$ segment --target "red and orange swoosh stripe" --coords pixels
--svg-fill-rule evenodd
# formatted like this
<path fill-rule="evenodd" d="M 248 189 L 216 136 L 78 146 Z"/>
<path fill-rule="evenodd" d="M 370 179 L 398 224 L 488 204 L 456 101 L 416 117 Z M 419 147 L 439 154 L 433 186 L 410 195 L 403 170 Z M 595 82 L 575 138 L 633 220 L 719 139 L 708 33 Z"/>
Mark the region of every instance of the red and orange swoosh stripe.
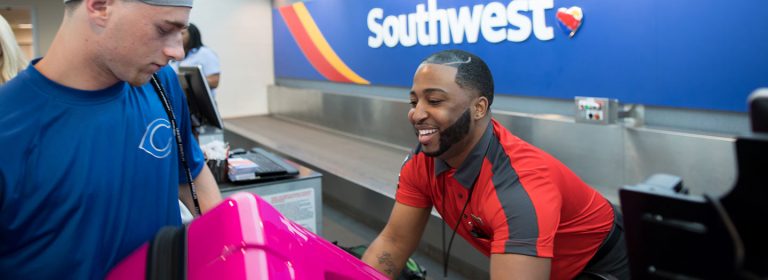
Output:
<path fill-rule="evenodd" d="M 317 26 L 314 20 L 303 3 L 299 2 L 297 3 L 279 8 L 279 11 L 290 32 L 305 56 L 316 70 L 323 76 L 330 81 L 362 84 L 370 84 L 370 82 L 361 77 L 349 68 L 339 57 L 331 47 Z"/>

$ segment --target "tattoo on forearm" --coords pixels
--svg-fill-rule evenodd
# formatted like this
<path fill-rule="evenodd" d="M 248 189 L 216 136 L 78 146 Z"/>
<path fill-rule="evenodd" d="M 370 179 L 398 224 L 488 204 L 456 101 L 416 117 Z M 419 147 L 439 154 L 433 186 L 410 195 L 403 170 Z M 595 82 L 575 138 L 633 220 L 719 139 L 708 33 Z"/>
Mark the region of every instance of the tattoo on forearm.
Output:
<path fill-rule="evenodd" d="M 376 258 L 378 258 L 378 264 L 382 265 L 383 271 L 386 275 L 394 276 L 395 270 L 395 265 L 392 259 L 392 258 L 391 254 L 387 252 L 384 252 Z"/>

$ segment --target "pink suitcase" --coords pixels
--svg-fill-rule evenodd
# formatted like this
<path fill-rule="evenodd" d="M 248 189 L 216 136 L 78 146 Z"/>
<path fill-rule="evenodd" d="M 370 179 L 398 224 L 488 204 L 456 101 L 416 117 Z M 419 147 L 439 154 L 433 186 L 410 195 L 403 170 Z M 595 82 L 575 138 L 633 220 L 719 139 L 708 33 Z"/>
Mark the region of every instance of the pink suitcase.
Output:
<path fill-rule="evenodd" d="M 153 240 L 143 245 L 112 269 L 106 278 L 110 280 L 163 279 L 358 279 L 387 279 L 384 275 L 327 241 L 284 217 L 265 201 L 252 193 L 238 193 L 226 199 L 218 206 L 185 227 L 178 228 L 168 227 L 161 229 Z"/>

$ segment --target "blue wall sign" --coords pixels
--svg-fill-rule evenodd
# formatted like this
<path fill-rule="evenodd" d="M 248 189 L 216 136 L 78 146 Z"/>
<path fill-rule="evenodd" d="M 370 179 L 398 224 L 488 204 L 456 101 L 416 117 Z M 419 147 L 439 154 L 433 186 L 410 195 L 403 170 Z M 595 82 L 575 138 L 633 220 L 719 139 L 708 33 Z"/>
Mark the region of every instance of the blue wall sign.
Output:
<path fill-rule="evenodd" d="M 759 87 L 768 87 L 768 0 L 746 0 L 726 2 L 682 0 L 672 1 L 648 0 L 613 1 L 557 0 L 471 1 L 445 0 L 396 1 L 345 0 L 315 0 L 278 8 L 273 13 L 275 72 L 277 77 L 391 86 L 411 87 L 413 73 L 421 60 L 437 50 L 458 48 L 477 54 L 489 64 L 494 75 L 497 93 L 538 97 L 571 99 L 575 96 L 616 97 L 623 103 L 635 103 L 659 106 L 745 112 L 747 95 Z"/>

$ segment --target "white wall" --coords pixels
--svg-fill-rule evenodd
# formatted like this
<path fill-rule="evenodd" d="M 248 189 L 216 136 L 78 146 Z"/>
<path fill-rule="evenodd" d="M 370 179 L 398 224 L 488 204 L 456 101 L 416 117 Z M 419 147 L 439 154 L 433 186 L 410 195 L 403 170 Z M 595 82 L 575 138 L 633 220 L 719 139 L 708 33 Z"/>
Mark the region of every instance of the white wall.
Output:
<path fill-rule="evenodd" d="M 217 90 L 217 99 L 220 111 L 223 118 L 263 114 L 267 114 L 267 86 L 274 84 L 271 0 L 196 0 L 189 20 L 196 24 L 201 31 L 204 43 L 215 51 L 221 59 L 222 74 L 220 84 Z M 64 8 L 61 0 L 0 0 L 0 6 L 18 6 L 31 7 L 34 11 L 34 22 L 37 34 L 35 38 L 38 48 L 37 56 L 43 56 L 49 48 L 63 17 Z"/>
<path fill-rule="evenodd" d="M 59 0 L 0 0 L 0 7 L 8 6 L 21 7 L 31 7 L 33 11 L 33 21 L 35 32 L 34 40 L 37 47 L 37 51 L 34 56 L 37 57 L 44 55 L 47 51 L 58 29 L 63 18 L 64 10 L 63 1 Z"/>
<path fill-rule="evenodd" d="M 270 0 L 196 0 L 190 19 L 201 31 L 203 43 L 214 50 L 221 60 L 222 73 L 219 87 L 217 91 L 217 99 L 220 112 L 223 118 L 263 114 L 267 114 L 267 86 L 274 83 L 272 24 L 272 12 Z"/>

